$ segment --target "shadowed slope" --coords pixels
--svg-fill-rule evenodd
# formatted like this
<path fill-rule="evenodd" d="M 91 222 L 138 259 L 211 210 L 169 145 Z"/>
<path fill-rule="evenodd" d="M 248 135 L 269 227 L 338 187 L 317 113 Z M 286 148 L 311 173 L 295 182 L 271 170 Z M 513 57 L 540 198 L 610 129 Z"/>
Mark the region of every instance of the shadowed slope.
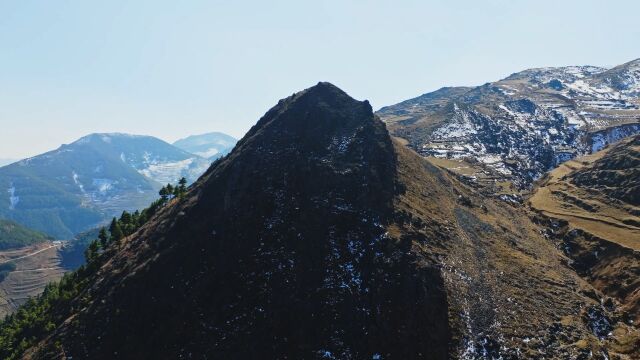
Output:
<path fill-rule="evenodd" d="M 601 309 L 599 294 L 565 265 L 567 260 L 521 210 L 486 198 L 390 138 L 383 124 L 373 115 L 367 102 L 357 102 L 331 84 L 322 83 L 279 102 L 254 126 L 229 156 L 216 162 L 182 199 L 171 203 L 136 233 L 102 254 L 102 266 L 70 309 L 55 308 L 68 319 L 26 354 L 26 358 L 49 359 L 71 356 L 75 359 L 210 358 L 373 359 L 519 358 L 543 355 L 550 358 L 573 358 L 590 354 L 627 354 L 632 350 L 619 346 L 617 337 L 607 337 L 606 330 L 634 332 L 618 320 L 616 311 Z"/>

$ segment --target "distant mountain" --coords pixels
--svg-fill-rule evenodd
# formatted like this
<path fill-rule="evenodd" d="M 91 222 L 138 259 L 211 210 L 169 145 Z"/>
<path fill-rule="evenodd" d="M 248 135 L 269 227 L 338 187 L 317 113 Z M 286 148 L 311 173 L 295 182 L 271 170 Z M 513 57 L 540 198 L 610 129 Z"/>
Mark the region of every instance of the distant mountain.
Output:
<path fill-rule="evenodd" d="M 157 195 L 157 191 L 161 184 L 169 182 L 174 183 L 182 176 L 186 176 L 191 183 L 210 165 L 209 160 L 191 154 L 154 137 L 122 134 L 90 134 L 68 145 L 63 145 L 56 150 L 11 164 L 0 169 L 0 217 L 8 218 L 61 239 L 67 239 L 80 232 L 95 226 L 106 219 L 125 210 L 133 210 L 147 206 Z"/>
<path fill-rule="evenodd" d="M 13 221 L 2 219 L 0 219 L 0 250 L 4 250 L 11 249 L 46 241 L 52 240 L 52 238 L 40 232 L 29 229 Z"/>
<path fill-rule="evenodd" d="M 16 159 L 2 158 L 0 158 L 0 167 L 7 165 L 16 161 L 17 161 Z"/>
<path fill-rule="evenodd" d="M 223 133 L 215 132 L 205 134 L 195 135 L 174 142 L 173 145 L 181 149 L 196 155 L 213 160 L 225 155 L 231 151 L 237 142 L 237 139 Z"/>
<path fill-rule="evenodd" d="M 7 359 L 206 359 L 576 359 L 637 359 L 640 331 L 616 305 L 579 276 L 542 227 L 530 220 L 525 210 L 484 196 L 392 138 L 366 101 L 356 101 L 330 83 L 321 83 L 280 101 L 261 118 L 227 157 L 216 163 L 182 197 L 169 202 L 135 233 L 110 244 L 104 252 L 94 252 L 89 263 L 0 326 L 0 357 Z M 620 280 L 632 283 L 638 276 Z"/>
<path fill-rule="evenodd" d="M 640 58 L 611 69 L 589 66 L 577 66 L 531 69 L 516 73 L 502 80 L 476 87 L 463 87 L 445 88 L 381 109 L 377 113 L 386 123 L 393 134 L 407 140 L 410 146 L 423 155 L 470 161 L 478 171 L 467 176 L 472 179 L 484 178 L 493 181 L 508 181 L 523 189 L 528 188 L 534 180 L 566 160 L 602 149 L 605 145 L 640 131 Z"/>

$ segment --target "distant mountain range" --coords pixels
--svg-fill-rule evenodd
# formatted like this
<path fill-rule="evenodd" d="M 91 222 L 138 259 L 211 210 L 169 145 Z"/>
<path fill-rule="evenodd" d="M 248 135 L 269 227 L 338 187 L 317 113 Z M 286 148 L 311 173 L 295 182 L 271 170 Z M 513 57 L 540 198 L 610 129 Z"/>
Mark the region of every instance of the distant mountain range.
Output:
<path fill-rule="evenodd" d="M 176 183 L 182 176 L 192 183 L 209 167 L 211 160 L 191 153 L 153 137 L 113 133 L 109 134 L 91 134 L 53 151 L 16 162 L 0 168 L 0 218 L 11 219 L 32 228 L 49 234 L 59 239 L 68 239 L 80 232 L 88 229 L 125 210 L 133 210 L 145 207 L 157 197 L 157 192 L 163 183 Z M 206 146 L 206 141 L 200 141 L 201 146 Z M 218 140 L 213 146 L 220 146 Z"/>
<path fill-rule="evenodd" d="M 208 159 L 213 160 L 225 155 L 231 151 L 237 142 L 237 139 L 223 133 L 215 132 L 205 134 L 189 136 L 189 137 L 174 142 L 173 145 L 181 149 L 191 153 Z"/>
<path fill-rule="evenodd" d="M 467 165 L 478 170 L 467 175 L 474 179 L 484 177 L 492 181 L 507 181 L 521 189 L 528 188 L 534 180 L 566 160 L 599 150 L 608 144 L 640 131 L 640 59 L 609 69 L 591 66 L 577 66 L 531 69 L 516 73 L 502 80 L 476 87 L 447 87 L 382 109 L 376 112 L 386 123 L 392 134 L 408 140 L 410 146 L 423 155 L 467 161 Z"/>

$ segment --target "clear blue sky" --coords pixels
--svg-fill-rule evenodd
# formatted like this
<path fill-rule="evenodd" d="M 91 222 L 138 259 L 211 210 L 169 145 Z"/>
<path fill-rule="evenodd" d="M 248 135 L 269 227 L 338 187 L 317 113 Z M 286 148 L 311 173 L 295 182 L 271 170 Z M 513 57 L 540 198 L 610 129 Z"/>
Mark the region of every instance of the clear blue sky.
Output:
<path fill-rule="evenodd" d="M 91 132 L 124 132 L 154 135 L 169 141 L 191 134 L 220 130 L 239 137 L 280 98 L 321 81 L 331 81 L 358 99 L 369 99 L 376 109 L 444 86 L 481 84 L 529 67 L 587 64 L 613 66 L 640 57 L 640 1 L 523 0 L 317 1 L 111 0 L 106 1 L 74 0 L 0 0 L 0 158 L 18 158 L 44 152 Z"/>

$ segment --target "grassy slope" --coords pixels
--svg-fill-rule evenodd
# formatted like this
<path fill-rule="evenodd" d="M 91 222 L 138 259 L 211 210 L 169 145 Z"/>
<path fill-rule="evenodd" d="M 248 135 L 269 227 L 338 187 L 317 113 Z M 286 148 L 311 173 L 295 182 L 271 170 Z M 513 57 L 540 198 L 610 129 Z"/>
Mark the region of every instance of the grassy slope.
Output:
<path fill-rule="evenodd" d="M 613 200 L 603 192 L 587 186 L 579 186 L 571 181 L 572 177 L 580 171 L 588 171 L 597 160 L 606 159 L 612 150 L 625 145 L 630 139 L 615 146 L 594 154 L 566 162 L 550 173 L 534 193 L 529 200 L 531 206 L 535 209 L 550 217 L 565 220 L 575 227 L 601 238 L 634 250 L 640 250 L 640 209 L 632 205 Z"/>
<path fill-rule="evenodd" d="M 561 241 L 561 246 L 572 260 L 572 266 L 587 280 L 606 295 L 616 299 L 621 309 L 636 323 L 640 321 L 640 279 L 637 275 L 640 271 L 640 210 L 634 197 L 638 180 L 638 169 L 636 163 L 639 137 L 624 140 L 616 145 L 594 154 L 565 163 L 548 175 L 541 183 L 529 200 L 530 206 L 547 218 L 556 223 L 554 232 L 555 237 Z"/>

